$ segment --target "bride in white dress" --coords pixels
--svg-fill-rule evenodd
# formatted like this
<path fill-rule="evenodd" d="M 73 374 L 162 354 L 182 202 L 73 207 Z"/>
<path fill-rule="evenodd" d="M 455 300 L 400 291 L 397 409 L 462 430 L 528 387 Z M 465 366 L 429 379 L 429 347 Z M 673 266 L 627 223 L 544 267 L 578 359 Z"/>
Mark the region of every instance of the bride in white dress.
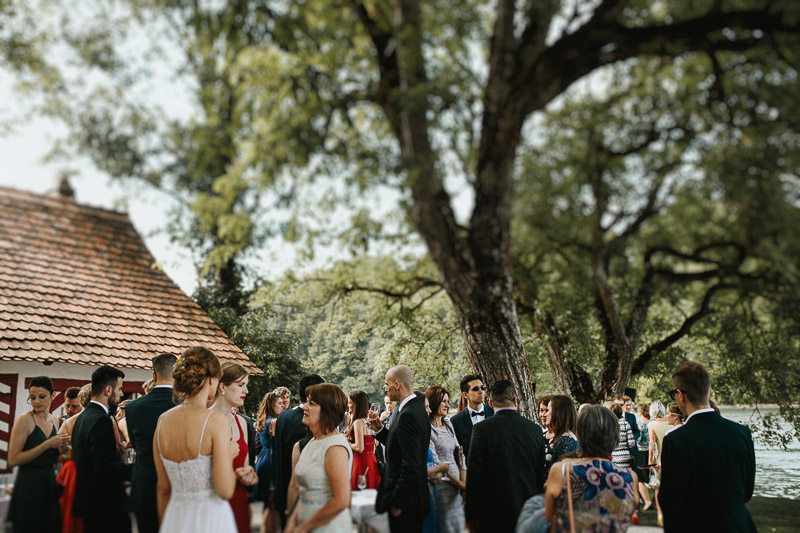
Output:
<path fill-rule="evenodd" d="M 201 347 L 187 349 L 177 362 L 174 374 L 174 390 L 183 400 L 181 404 L 160 416 L 154 442 L 154 457 L 158 480 L 157 487 L 157 505 L 161 532 L 236 533 L 236 525 L 231 508 L 227 501 L 233 494 L 236 480 L 232 464 L 232 447 L 238 449 L 236 442 L 232 442 L 228 422 L 220 415 L 209 411 L 206 407 L 208 401 L 213 400 L 221 373 L 219 361 L 213 353 Z"/>
<path fill-rule="evenodd" d="M 295 467 L 291 483 L 299 489 L 298 502 L 287 522 L 286 533 L 352 533 L 350 510 L 350 473 L 352 469 L 352 450 L 345 436 L 336 430 L 344 417 L 347 406 L 347 397 L 338 386 L 330 384 L 320 384 L 306 388 L 307 402 L 303 408 L 303 422 L 311 431 L 314 437 L 303 450 Z"/>

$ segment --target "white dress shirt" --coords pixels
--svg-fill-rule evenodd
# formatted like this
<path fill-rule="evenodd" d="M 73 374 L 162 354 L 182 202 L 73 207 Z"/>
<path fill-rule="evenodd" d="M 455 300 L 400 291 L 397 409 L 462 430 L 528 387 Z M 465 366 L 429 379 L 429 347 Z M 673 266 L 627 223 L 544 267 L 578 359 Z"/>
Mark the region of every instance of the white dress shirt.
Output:
<path fill-rule="evenodd" d="M 473 425 L 485 420 L 485 408 L 482 404 L 480 410 L 475 410 L 468 406 L 467 407 Z M 473 413 L 480 413 L 474 416 Z"/>

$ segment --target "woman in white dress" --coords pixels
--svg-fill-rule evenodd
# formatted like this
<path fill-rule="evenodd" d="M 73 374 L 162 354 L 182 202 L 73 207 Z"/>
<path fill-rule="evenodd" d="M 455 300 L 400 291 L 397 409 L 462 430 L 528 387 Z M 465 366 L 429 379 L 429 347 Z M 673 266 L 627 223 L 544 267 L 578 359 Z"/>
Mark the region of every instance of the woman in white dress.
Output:
<path fill-rule="evenodd" d="M 214 398 L 221 373 L 219 361 L 213 353 L 201 346 L 187 349 L 176 363 L 174 373 L 174 390 L 183 402 L 160 416 L 153 447 L 157 478 L 157 505 L 161 532 L 236 533 L 236 524 L 228 500 L 233 495 L 236 479 L 232 465 L 232 454 L 238 451 L 237 443 L 232 441 L 228 422 L 220 415 L 209 411 L 205 405 Z"/>
<path fill-rule="evenodd" d="M 306 388 L 307 402 L 303 408 L 303 422 L 312 432 L 313 438 L 302 451 L 293 474 L 291 485 L 296 485 L 299 491 L 298 503 L 287 521 L 286 533 L 351 533 L 352 527 L 350 512 L 350 473 L 352 469 L 352 452 L 346 437 L 336 430 L 344 418 L 347 406 L 347 397 L 338 386 L 331 384 L 320 384 Z"/>

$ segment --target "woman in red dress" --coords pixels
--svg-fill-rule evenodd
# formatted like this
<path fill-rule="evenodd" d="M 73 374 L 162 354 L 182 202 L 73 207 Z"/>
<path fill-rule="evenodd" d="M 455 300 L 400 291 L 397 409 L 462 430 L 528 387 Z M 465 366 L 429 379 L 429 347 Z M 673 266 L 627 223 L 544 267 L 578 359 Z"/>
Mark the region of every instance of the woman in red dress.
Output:
<path fill-rule="evenodd" d="M 237 483 L 233 496 L 229 501 L 233 511 L 239 533 L 251 533 L 251 519 L 249 502 L 248 488 L 258 483 L 258 479 L 252 465 L 249 464 L 249 445 L 254 447 L 255 443 L 249 443 L 247 437 L 247 427 L 245 419 L 236 412 L 242 407 L 248 391 L 247 387 L 249 376 L 248 372 L 240 365 L 232 362 L 226 362 L 221 365 L 222 375 L 219 382 L 216 398 L 211 410 L 225 416 L 230 423 L 231 433 L 231 441 L 237 443 L 233 450 L 233 466 L 237 479 Z"/>
<path fill-rule="evenodd" d="M 377 489 L 380 483 L 380 475 L 375 454 L 375 445 L 374 436 L 365 421 L 369 408 L 369 397 L 364 391 L 357 390 L 352 392 L 348 396 L 348 404 L 349 422 L 346 436 L 354 453 L 351 477 L 351 490 L 361 490 L 361 488 Z M 366 476 L 366 486 L 358 487 L 358 476 Z"/>

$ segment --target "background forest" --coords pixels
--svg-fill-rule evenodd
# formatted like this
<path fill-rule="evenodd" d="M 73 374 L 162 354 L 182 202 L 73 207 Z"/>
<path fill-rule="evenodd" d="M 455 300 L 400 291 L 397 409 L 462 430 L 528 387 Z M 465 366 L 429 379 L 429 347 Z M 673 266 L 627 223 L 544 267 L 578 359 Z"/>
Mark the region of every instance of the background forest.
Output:
<path fill-rule="evenodd" d="M 784 415 L 800 431 L 795 403 L 800 389 L 800 236 L 800 120 L 800 8 L 793 0 L 463 1 L 458 9 L 438 0 L 227 1 L 135 0 L 67 2 L 8 0 L 0 2 L 0 68 L 14 78 L 24 112 L 54 117 L 69 128 L 49 155 L 69 174 L 77 157 L 87 157 L 109 177 L 168 193 L 177 207 L 163 219 L 163 230 L 193 253 L 201 280 L 193 296 L 266 374 L 252 381 L 250 408 L 276 385 L 293 387 L 302 372 L 314 371 L 347 390 L 364 389 L 377 401 L 386 368 L 401 362 L 413 367 L 420 385 L 444 384 L 454 393 L 461 375 L 474 368 L 490 380 L 510 376 L 520 386 L 523 411 L 529 410 L 534 395 L 558 391 L 593 402 L 633 387 L 641 400 L 665 399 L 673 366 L 688 358 L 709 365 L 718 403 L 781 403 Z M 264 247 L 276 236 L 294 244 L 297 256 L 280 279 L 263 278 Z"/>

